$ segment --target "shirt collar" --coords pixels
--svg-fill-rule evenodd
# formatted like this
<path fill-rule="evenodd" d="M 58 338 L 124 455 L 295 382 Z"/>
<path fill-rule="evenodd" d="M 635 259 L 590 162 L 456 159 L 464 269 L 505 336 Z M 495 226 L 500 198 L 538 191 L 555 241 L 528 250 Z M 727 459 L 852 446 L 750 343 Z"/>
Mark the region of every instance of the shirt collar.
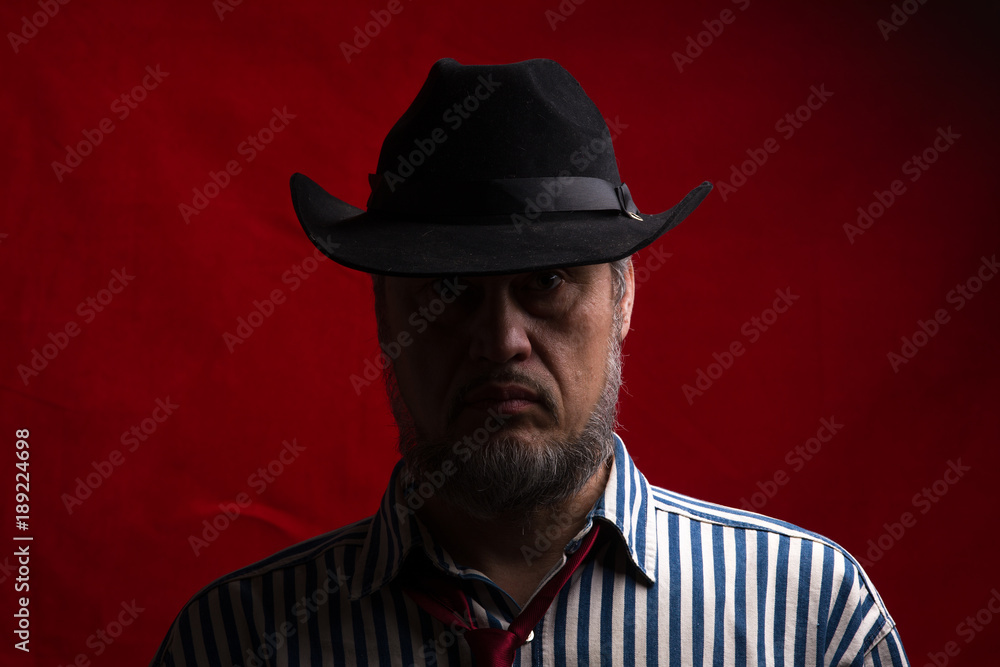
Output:
<path fill-rule="evenodd" d="M 657 527 L 651 488 L 645 477 L 638 469 L 629 455 L 621 438 L 614 434 L 615 457 L 608 483 L 602 496 L 591 513 L 591 518 L 600 517 L 616 527 L 618 535 L 623 541 L 634 564 L 652 584 L 656 582 L 656 561 Z"/>
<path fill-rule="evenodd" d="M 455 569 L 454 565 L 418 519 L 404 498 L 402 487 L 403 468 L 401 460 L 395 466 L 378 511 L 372 518 L 354 569 L 355 574 L 350 585 L 350 598 L 355 600 L 370 594 L 390 581 L 397 575 L 408 555 L 415 549 L 423 549 L 445 569 Z M 614 461 L 604 493 L 591 511 L 586 527 L 567 547 L 572 550 L 591 527 L 594 518 L 600 518 L 617 529 L 614 535 L 627 550 L 631 560 L 649 583 L 656 582 L 656 519 L 650 486 L 629 455 L 621 438 L 614 434 Z"/>

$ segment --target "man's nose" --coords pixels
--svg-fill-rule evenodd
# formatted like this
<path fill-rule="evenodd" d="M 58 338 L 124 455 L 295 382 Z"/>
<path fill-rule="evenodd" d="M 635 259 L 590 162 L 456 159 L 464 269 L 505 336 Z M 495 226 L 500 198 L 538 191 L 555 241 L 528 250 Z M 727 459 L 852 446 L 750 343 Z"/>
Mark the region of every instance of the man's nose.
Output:
<path fill-rule="evenodd" d="M 527 360 L 531 353 L 531 344 L 528 333 L 529 316 L 507 290 L 487 290 L 471 322 L 470 358 L 475 361 L 485 360 L 496 363 L 504 363 Z"/>

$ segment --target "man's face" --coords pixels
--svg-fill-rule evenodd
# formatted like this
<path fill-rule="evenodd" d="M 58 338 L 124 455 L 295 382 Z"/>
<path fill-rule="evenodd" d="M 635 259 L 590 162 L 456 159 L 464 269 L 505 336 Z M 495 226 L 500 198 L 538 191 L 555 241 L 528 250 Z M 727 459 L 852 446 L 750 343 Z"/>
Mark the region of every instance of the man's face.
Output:
<path fill-rule="evenodd" d="M 461 487 L 464 479 L 473 494 L 485 484 L 495 486 L 494 478 L 521 475 L 519 486 L 530 484 L 530 468 L 540 466 L 539 475 L 578 474 L 563 468 L 584 466 L 583 459 L 606 459 L 610 443 L 602 443 L 598 453 L 584 435 L 609 441 L 618 385 L 619 343 L 628 330 L 633 294 L 631 267 L 626 271 L 626 291 L 619 304 L 615 299 L 615 282 L 608 264 L 491 277 L 425 278 L 386 278 L 380 338 L 391 354 L 398 353 L 391 370 L 399 395 L 390 396 L 401 433 L 400 449 L 410 464 L 429 472 L 451 458 L 461 469 L 449 486 Z M 510 508 L 514 488 L 497 496 Z M 593 425 L 596 408 L 611 413 L 601 415 L 604 425 Z M 454 445 L 477 433 L 490 439 L 465 440 L 465 449 Z M 504 416 L 500 427 L 495 417 Z"/>

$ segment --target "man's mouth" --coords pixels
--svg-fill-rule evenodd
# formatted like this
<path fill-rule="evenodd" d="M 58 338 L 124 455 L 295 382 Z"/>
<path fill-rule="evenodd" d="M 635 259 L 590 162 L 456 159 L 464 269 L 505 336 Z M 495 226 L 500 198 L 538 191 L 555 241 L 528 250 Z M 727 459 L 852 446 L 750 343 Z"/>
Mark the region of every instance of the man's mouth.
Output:
<path fill-rule="evenodd" d="M 491 409 L 508 414 L 513 414 L 530 408 L 541 403 L 538 394 L 533 390 L 522 385 L 503 383 L 487 383 L 477 387 L 464 396 L 462 402 L 463 407 L 470 407 L 485 410 Z"/>

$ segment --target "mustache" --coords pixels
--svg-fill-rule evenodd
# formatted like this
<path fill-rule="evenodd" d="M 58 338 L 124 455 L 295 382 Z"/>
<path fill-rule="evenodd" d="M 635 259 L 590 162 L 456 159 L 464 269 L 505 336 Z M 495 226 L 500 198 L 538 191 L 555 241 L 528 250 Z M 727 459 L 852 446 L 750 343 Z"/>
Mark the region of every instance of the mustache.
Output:
<path fill-rule="evenodd" d="M 512 369 L 502 369 L 480 375 L 470 380 L 459 388 L 449 410 L 447 419 L 450 426 L 457 419 L 464 407 L 465 400 L 468 394 L 484 385 L 496 383 L 503 384 L 518 384 L 528 388 L 535 392 L 541 405 L 558 420 L 557 407 L 553 394 L 549 389 L 528 375 Z"/>

